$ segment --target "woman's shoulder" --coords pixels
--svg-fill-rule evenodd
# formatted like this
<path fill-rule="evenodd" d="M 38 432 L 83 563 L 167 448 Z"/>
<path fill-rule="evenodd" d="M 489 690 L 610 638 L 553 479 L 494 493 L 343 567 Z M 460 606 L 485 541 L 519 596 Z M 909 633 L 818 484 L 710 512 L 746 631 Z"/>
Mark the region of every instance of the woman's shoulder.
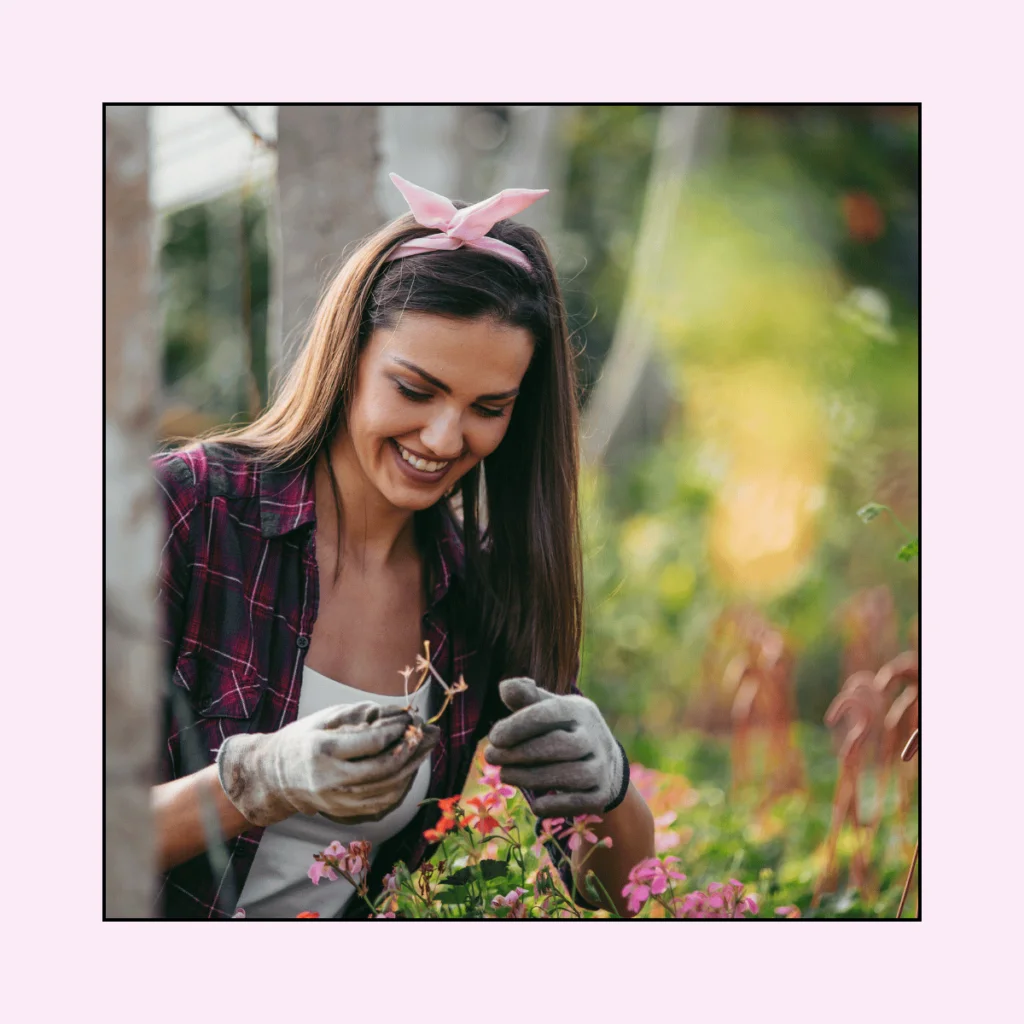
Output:
<path fill-rule="evenodd" d="M 197 442 L 183 448 L 155 454 L 151 458 L 151 465 L 156 478 L 171 504 L 182 510 L 205 502 L 215 497 L 251 497 L 256 495 L 258 486 L 258 468 L 256 462 L 239 447 L 223 443 L 211 444 Z"/>

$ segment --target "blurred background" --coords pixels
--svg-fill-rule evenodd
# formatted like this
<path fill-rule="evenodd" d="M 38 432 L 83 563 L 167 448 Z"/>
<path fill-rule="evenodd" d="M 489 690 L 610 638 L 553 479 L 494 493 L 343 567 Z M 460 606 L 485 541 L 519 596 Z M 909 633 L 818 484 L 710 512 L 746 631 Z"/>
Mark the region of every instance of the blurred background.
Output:
<path fill-rule="evenodd" d="M 919 120 L 917 106 L 150 107 L 147 112 L 148 201 L 156 219 L 157 373 L 152 417 L 160 444 L 257 414 L 294 351 L 319 289 L 354 242 L 406 207 L 386 176 L 390 170 L 443 195 L 475 202 L 505 187 L 548 188 L 551 193 L 520 216 L 545 234 L 559 270 L 582 369 L 587 614 L 582 689 L 600 705 L 634 762 L 688 779 L 713 807 L 746 780 L 763 791 L 750 807 L 797 797 L 821 807 L 801 848 L 817 850 L 827 835 L 845 729 L 822 719 L 851 673 L 876 670 L 917 645 L 918 563 L 909 545 L 918 535 Z M 779 869 L 781 859 L 749 853 L 773 831 L 765 818 L 743 852 L 748 867 Z M 878 717 L 867 762 L 876 788 L 885 763 L 883 722 Z M 874 519 L 857 511 L 872 502 L 885 507 Z M 815 872 L 807 864 L 793 869 L 806 882 Z"/>

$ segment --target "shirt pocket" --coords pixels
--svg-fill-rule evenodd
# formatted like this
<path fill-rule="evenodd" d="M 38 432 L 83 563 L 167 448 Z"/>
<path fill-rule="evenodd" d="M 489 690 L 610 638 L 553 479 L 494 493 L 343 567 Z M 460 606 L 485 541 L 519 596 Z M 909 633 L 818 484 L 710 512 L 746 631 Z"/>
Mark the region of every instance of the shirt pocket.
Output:
<path fill-rule="evenodd" d="M 191 710 L 198 716 L 205 719 L 227 719 L 245 721 L 253 717 L 265 686 L 252 673 L 247 676 L 236 667 L 203 657 L 199 652 L 184 653 L 176 663 L 173 682 L 186 692 Z"/>

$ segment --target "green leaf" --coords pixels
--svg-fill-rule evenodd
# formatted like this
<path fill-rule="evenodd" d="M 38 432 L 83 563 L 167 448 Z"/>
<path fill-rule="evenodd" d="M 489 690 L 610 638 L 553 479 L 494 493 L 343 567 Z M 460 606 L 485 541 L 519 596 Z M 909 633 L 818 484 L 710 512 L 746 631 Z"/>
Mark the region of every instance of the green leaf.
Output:
<path fill-rule="evenodd" d="M 487 881 L 506 876 L 508 872 L 508 865 L 505 861 L 491 860 L 482 860 L 478 865 L 485 881 Z M 439 884 L 443 885 L 458 886 L 467 884 L 474 876 L 473 867 L 466 866 L 452 873 L 441 879 Z"/>
<path fill-rule="evenodd" d="M 919 540 L 915 539 L 901 547 L 897 553 L 897 558 L 902 561 L 909 562 L 914 558 L 919 556 Z"/>
<path fill-rule="evenodd" d="M 866 504 L 857 511 L 857 515 L 863 522 L 867 523 L 882 514 L 885 510 L 885 506 L 872 502 Z"/>
<path fill-rule="evenodd" d="M 473 873 L 471 867 L 464 867 L 448 875 L 444 878 L 440 880 L 439 885 L 459 886 L 467 884 L 473 877 Z"/>
<path fill-rule="evenodd" d="M 508 863 L 504 861 L 494 860 L 484 860 L 479 863 L 484 879 L 489 880 L 504 877 L 508 874 Z"/>
<path fill-rule="evenodd" d="M 462 885 L 458 885 L 453 888 L 436 894 L 434 898 L 443 905 L 459 905 L 470 902 L 470 896 L 468 886 Z"/>

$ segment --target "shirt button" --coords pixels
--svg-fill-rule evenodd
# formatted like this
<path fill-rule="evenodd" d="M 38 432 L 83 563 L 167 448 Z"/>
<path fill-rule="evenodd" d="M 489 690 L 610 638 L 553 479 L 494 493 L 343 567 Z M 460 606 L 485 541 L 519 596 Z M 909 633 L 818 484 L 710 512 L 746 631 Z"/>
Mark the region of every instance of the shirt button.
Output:
<path fill-rule="evenodd" d="M 299 649 L 307 649 L 310 643 L 309 637 L 304 635 L 300 635 L 296 640 L 296 644 Z"/>

